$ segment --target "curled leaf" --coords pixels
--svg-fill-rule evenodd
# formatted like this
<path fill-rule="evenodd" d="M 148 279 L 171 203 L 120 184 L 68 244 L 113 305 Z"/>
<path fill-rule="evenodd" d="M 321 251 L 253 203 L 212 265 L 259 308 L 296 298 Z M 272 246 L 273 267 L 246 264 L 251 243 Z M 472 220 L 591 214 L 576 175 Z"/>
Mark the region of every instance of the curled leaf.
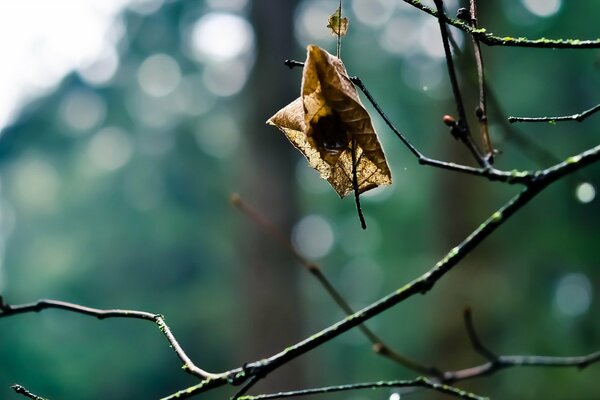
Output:
<path fill-rule="evenodd" d="M 307 50 L 307 59 L 304 65 L 301 92 L 301 96 L 275 114 L 266 123 L 276 126 L 283 131 L 292 144 L 302 152 L 311 166 L 319 172 L 322 178 L 328 181 L 341 198 L 355 190 L 359 194 L 378 186 L 391 184 L 391 174 L 382 149 L 378 140 L 369 115 L 363 106 L 341 60 L 315 45 L 308 45 Z M 354 173 L 356 177 L 356 186 L 353 181 Z"/>
<path fill-rule="evenodd" d="M 341 17 L 341 10 L 339 7 L 333 14 L 329 16 L 328 21 L 327 27 L 331 29 L 332 35 L 337 36 L 342 36 L 346 35 L 348 27 L 349 22 L 347 17 Z"/>

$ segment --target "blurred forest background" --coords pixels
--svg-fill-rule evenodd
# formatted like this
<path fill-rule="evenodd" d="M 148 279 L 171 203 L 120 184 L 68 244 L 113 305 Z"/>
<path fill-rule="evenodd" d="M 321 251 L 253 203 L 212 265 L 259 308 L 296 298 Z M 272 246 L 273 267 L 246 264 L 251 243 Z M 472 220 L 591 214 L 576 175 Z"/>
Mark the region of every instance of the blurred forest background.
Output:
<path fill-rule="evenodd" d="M 265 125 L 266 119 L 298 95 L 302 71 L 285 68 L 284 59 L 304 60 L 306 44 L 315 43 L 335 53 L 335 41 L 326 28 L 327 18 L 337 7 L 337 0 L 258 1 L 238 0 L 90 0 L 20 1 L 0 2 L 0 130 L 0 292 L 9 304 L 52 298 L 100 308 L 127 308 L 162 313 L 189 355 L 201 367 L 216 373 L 270 355 L 343 317 L 321 287 L 271 238 L 228 203 L 233 191 L 291 235 L 296 249 L 319 265 L 355 308 L 362 307 L 422 274 L 520 188 L 421 166 L 373 112 L 373 120 L 392 170 L 394 185 L 362 196 L 368 229 L 361 231 L 352 199 L 341 200 L 276 129 Z M 471 306 L 484 343 L 500 354 L 580 355 L 597 350 L 600 340 L 599 202 L 594 193 L 600 184 L 600 165 L 593 165 L 551 187 L 500 229 L 425 296 L 408 300 L 368 324 L 393 348 L 428 365 L 455 370 L 484 362 L 471 348 L 461 319 L 464 306 Z M 18 399 L 9 387 L 16 382 L 49 399 L 154 399 L 193 384 L 155 325 L 135 320 L 99 320 L 66 312 L 52 310 L 0 320 L 0 399 Z M 344 11 L 351 21 L 341 54 L 350 74 L 360 76 L 393 121 L 429 157 L 470 163 L 469 154 L 449 134 L 440 117 L 454 112 L 437 21 L 399 0 L 345 0 Z M 599 115 L 579 123 L 506 125 L 506 116 L 566 115 L 584 110 L 600 102 L 600 50 L 548 50 L 483 46 L 491 102 L 490 121 L 500 169 L 543 168 L 598 143 Z M 352 331 L 270 375 L 256 390 L 268 391 L 375 380 L 411 378 L 416 374 L 373 354 L 361 333 Z M 501 36 L 600 38 L 600 2 L 548 0 L 507 0 L 479 3 L 480 25 Z M 555 368 L 511 369 L 483 379 L 461 383 L 460 387 L 500 399 L 600 399 L 596 364 L 583 371 Z M 476 79 L 469 38 L 451 29 L 463 51 L 457 58 L 470 111 L 476 106 Z M 321 396 L 328 399 L 399 399 L 392 389 Z M 424 390 L 400 396 L 416 399 L 446 398 Z M 233 393 L 229 387 L 201 397 L 222 400 Z M 464 3 L 445 0 L 450 16 Z"/>

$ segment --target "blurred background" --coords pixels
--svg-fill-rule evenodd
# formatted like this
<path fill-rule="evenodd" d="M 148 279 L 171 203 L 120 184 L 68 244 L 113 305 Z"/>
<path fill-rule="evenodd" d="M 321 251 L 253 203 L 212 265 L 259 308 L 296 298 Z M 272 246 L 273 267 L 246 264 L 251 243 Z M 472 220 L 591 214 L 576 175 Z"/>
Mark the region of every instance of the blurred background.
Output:
<path fill-rule="evenodd" d="M 338 0 L 257 1 L 239 0 L 7 0 L 0 3 L 0 293 L 10 305 L 48 297 L 100 308 L 126 308 L 162 313 L 189 355 L 205 370 L 220 372 L 272 354 L 339 320 L 343 316 L 316 281 L 271 237 L 229 204 L 232 191 L 282 230 L 304 256 L 319 263 L 354 308 L 363 307 L 423 273 L 520 188 L 420 166 L 367 104 L 391 167 L 394 185 L 361 196 L 369 229 L 361 231 L 352 198 L 341 200 L 278 131 L 263 122 L 298 95 L 302 71 L 285 68 L 284 59 L 304 60 L 306 44 L 315 43 L 335 53 L 335 41 L 325 26 Z M 427 365 L 452 370 L 484 362 L 471 348 L 462 322 L 462 308 L 471 305 L 482 340 L 497 353 L 566 356 L 595 352 L 600 344 L 598 247 L 600 166 L 596 164 L 550 187 L 478 248 L 424 297 L 413 297 L 367 324 L 394 349 Z M 49 399 L 156 399 L 197 382 L 181 370 L 179 362 L 156 327 L 142 321 L 96 319 L 55 310 L 0 319 L 0 399 L 19 399 L 9 387 L 16 382 Z M 350 75 L 359 75 L 400 130 L 427 156 L 471 164 L 468 154 L 440 122 L 443 114 L 455 114 L 436 21 L 400 0 L 344 0 L 342 8 L 351 21 L 341 54 Z M 483 46 L 490 95 L 489 114 L 499 169 L 532 169 L 546 167 L 597 144 L 600 115 L 579 123 L 506 125 L 506 116 L 572 115 L 600 102 L 600 50 L 564 51 Z M 372 353 L 368 341 L 353 330 L 268 376 L 255 390 L 270 391 L 365 381 L 410 378 L 416 374 Z M 598 38 L 600 2 L 551 0 L 480 2 L 480 25 L 501 36 Z M 459 385 L 478 394 L 501 398 L 599 399 L 598 364 L 585 369 L 513 369 Z M 461 50 L 457 56 L 468 110 L 475 108 L 477 88 L 470 39 L 452 28 Z M 320 396 L 329 399 L 446 399 L 428 391 L 381 390 Z M 225 387 L 201 398 L 222 400 L 235 392 Z M 447 0 L 450 16 L 465 2 Z"/>

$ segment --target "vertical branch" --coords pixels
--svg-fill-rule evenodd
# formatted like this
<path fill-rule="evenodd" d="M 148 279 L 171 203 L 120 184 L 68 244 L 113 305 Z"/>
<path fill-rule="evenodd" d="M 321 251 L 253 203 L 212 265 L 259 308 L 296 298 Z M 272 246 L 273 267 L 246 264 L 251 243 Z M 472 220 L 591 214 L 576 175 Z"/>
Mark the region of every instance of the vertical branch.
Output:
<path fill-rule="evenodd" d="M 475 36 L 471 35 L 476 63 L 478 77 L 479 95 L 479 104 L 476 110 L 476 115 L 479 121 L 481 137 L 485 148 L 486 153 L 485 157 L 489 162 L 493 162 L 493 147 L 490 140 L 487 114 L 484 63 L 479 40 Z M 477 28 L 477 8 L 475 0 L 470 0 L 470 21 L 473 27 Z"/>
<path fill-rule="evenodd" d="M 342 15 L 342 0 L 339 0 L 338 15 L 338 30 L 337 37 L 336 54 L 337 58 L 341 58 L 341 39 L 342 33 L 341 35 Z"/>
<path fill-rule="evenodd" d="M 354 190 L 355 202 L 362 229 L 364 230 L 367 228 L 365 219 L 362 210 L 360 202 L 360 195 L 357 174 L 357 167 L 356 144 L 356 139 L 353 135 L 352 140 L 352 183 Z"/>
<path fill-rule="evenodd" d="M 481 151 L 471 137 L 468 125 L 463 101 L 457 78 L 451 51 L 448 32 L 445 21 L 446 18 L 443 7 L 443 0 L 435 0 L 435 4 L 437 9 L 437 15 L 445 53 L 447 67 L 459 118 L 455 126 L 451 131 L 454 136 L 462 141 L 471 152 L 481 167 L 490 167 L 489 163 L 486 158 L 482 155 Z"/>

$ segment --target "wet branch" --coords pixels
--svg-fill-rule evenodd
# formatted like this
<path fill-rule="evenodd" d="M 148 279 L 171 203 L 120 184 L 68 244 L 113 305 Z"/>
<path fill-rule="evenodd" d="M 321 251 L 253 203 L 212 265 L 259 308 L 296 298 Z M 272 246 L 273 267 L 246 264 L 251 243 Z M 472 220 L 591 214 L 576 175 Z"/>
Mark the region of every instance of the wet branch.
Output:
<path fill-rule="evenodd" d="M 47 399 L 36 395 L 31 392 L 21 385 L 16 384 L 11 386 L 11 387 L 16 393 L 33 400 L 47 400 Z"/>
<path fill-rule="evenodd" d="M 569 357 L 535 356 L 527 355 L 497 355 L 483 344 L 476 331 L 472 319 L 472 314 L 470 309 L 466 309 L 464 315 L 465 325 L 472 345 L 476 352 L 489 361 L 480 365 L 460 370 L 443 372 L 443 382 L 449 383 L 491 375 L 503 369 L 514 367 L 570 367 L 583 369 L 592 364 L 600 361 L 600 350 L 583 356 Z"/>
<path fill-rule="evenodd" d="M 455 122 L 451 123 L 451 133 L 455 138 L 460 140 L 471 152 L 478 163 L 480 167 L 488 168 L 490 166 L 486 157 L 484 157 L 471 135 L 467 120 L 464 104 L 454 65 L 446 23 L 442 17 L 444 15 L 443 8 L 443 0 L 434 0 L 438 13 L 438 20 L 444 49 L 447 68 L 454 98 L 457 109 L 459 119 Z"/>
<path fill-rule="evenodd" d="M 445 22 L 474 36 L 481 42 L 489 46 L 523 47 L 532 48 L 580 49 L 591 48 L 600 48 L 600 38 L 592 40 L 568 39 L 550 39 L 546 38 L 532 39 L 521 37 L 497 36 L 487 32 L 485 28 L 477 28 L 459 19 L 453 19 L 442 13 L 441 17 Z M 405 2 L 426 13 L 438 18 L 438 12 L 434 9 L 424 5 L 418 0 L 402 0 Z"/>
<path fill-rule="evenodd" d="M 94 317 L 101 320 L 111 318 L 123 318 L 147 320 L 155 323 L 166 338 L 178 357 L 183 363 L 183 369 L 190 374 L 202 379 L 219 377 L 218 375 L 210 373 L 196 366 L 186 354 L 169 327 L 166 323 L 163 316 L 159 314 L 153 314 L 148 312 L 118 309 L 104 310 L 88 307 L 72 303 L 61 301 L 45 299 L 32 303 L 17 305 L 6 304 L 0 296 L 0 318 L 33 312 L 38 312 L 48 309 L 60 309 L 76 313 Z"/>
<path fill-rule="evenodd" d="M 512 123 L 519 122 L 547 122 L 552 123 L 564 121 L 572 121 L 581 122 L 588 117 L 599 111 L 600 111 L 600 104 L 580 113 L 566 116 L 544 117 L 520 117 L 508 116 L 508 122 Z"/>
<path fill-rule="evenodd" d="M 474 36 L 472 34 L 471 38 L 473 46 L 478 78 L 479 98 L 479 103 L 476 109 L 476 114 L 480 127 L 480 132 L 486 153 L 485 157 L 488 161 L 493 162 L 494 150 L 490 139 L 487 112 L 486 90 L 484 64 L 483 57 L 479 40 Z M 470 23 L 473 27 L 477 28 L 477 8 L 475 0 L 470 0 L 470 8 L 469 13 Z"/>
<path fill-rule="evenodd" d="M 388 388 L 425 388 L 452 396 L 456 398 L 474 400 L 485 400 L 486 398 L 465 391 L 458 388 L 437 382 L 434 380 L 422 377 L 411 380 L 403 380 L 383 381 L 351 384 L 309 389 L 251 396 L 243 396 L 238 400 L 260 400 L 275 399 L 304 396 L 310 395 L 367 389 Z"/>

